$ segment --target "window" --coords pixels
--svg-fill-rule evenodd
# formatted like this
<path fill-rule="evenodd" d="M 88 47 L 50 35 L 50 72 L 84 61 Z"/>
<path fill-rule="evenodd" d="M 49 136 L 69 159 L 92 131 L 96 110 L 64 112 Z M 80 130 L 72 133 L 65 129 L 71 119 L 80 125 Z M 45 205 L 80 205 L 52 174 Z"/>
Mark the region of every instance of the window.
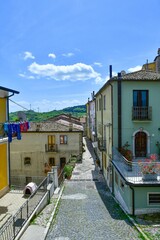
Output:
<path fill-rule="evenodd" d="M 133 106 L 136 107 L 147 107 L 148 105 L 148 90 L 134 90 L 133 93 Z"/>
<path fill-rule="evenodd" d="M 49 165 L 51 166 L 55 166 L 55 159 L 53 158 L 49 158 Z"/>
<path fill-rule="evenodd" d="M 24 165 L 31 165 L 31 158 L 29 157 L 25 157 L 24 160 Z"/>
<path fill-rule="evenodd" d="M 149 193 L 148 197 L 149 203 L 149 205 L 160 205 L 160 193 Z"/>
<path fill-rule="evenodd" d="M 67 144 L 67 136 L 65 135 L 60 135 L 60 144 Z"/>
<path fill-rule="evenodd" d="M 151 118 L 152 110 L 150 106 L 149 108 L 149 91 L 147 90 L 133 90 L 133 102 L 132 119 L 135 120 L 151 120 Z"/>
<path fill-rule="evenodd" d="M 48 144 L 51 145 L 55 144 L 55 136 L 53 135 L 49 135 L 48 138 Z"/>

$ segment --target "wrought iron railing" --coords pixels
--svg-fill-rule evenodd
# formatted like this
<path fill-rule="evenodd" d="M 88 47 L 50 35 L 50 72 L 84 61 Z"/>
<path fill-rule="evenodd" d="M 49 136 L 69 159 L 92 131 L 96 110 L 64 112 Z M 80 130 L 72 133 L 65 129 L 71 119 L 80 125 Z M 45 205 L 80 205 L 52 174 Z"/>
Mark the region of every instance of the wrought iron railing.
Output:
<path fill-rule="evenodd" d="M 152 120 L 152 107 L 148 106 L 150 107 L 141 107 L 135 106 L 137 107 L 132 107 L 132 120 Z"/>
<path fill-rule="evenodd" d="M 8 221 L 0 228 L 0 240 L 10 240 L 15 239 L 18 234 L 31 215 L 42 199 L 45 195 L 47 191 L 47 187 L 50 181 L 50 176 L 48 175 L 42 182 L 38 187 L 30 196 L 22 206 L 16 213 L 13 217 L 10 217 Z"/>
<path fill-rule="evenodd" d="M 147 160 L 146 162 L 146 158 L 134 159 L 132 161 L 128 161 L 117 149 L 113 147 L 112 154 L 112 162 L 113 164 L 119 172 L 124 178 L 127 182 L 134 183 L 149 183 L 144 181 L 144 177 L 145 173 L 143 172 L 142 167 L 145 171 L 145 169 L 148 169 L 148 173 L 149 175 L 151 165 L 154 164 L 155 173 L 157 176 L 158 177 L 154 180 L 149 181 L 150 183 L 155 182 L 157 182 L 156 183 L 160 181 L 160 162 L 157 160 L 152 163 Z"/>
<path fill-rule="evenodd" d="M 45 151 L 48 152 L 58 152 L 58 149 L 57 144 L 45 144 Z"/>

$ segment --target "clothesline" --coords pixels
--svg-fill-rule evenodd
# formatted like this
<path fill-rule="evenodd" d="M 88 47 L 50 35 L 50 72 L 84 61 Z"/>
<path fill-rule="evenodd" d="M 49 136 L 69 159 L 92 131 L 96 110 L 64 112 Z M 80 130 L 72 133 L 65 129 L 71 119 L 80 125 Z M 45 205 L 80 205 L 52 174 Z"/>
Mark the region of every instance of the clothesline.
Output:
<path fill-rule="evenodd" d="M 26 132 L 29 128 L 29 122 L 27 121 L 23 122 L 17 122 L 19 123 L 15 122 L 14 123 L 10 122 L 6 122 L 3 124 L 4 132 L 7 134 L 8 138 L 8 142 L 12 142 L 12 137 L 15 137 L 16 136 L 18 140 L 21 140 L 21 132 Z"/>

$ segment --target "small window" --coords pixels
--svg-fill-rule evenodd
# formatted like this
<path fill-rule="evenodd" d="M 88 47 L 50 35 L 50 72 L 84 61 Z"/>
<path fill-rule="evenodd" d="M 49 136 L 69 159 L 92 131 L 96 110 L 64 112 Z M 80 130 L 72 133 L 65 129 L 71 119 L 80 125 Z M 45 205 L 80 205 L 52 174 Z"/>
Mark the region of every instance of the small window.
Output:
<path fill-rule="evenodd" d="M 55 166 L 55 159 L 53 158 L 49 158 L 49 165 L 51 166 Z"/>
<path fill-rule="evenodd" d="M 24 165 L 31 165 L 31 158 L 29 157 L 25 157 L 24 160 Z"/>
<path fill-rule="evenodd" d="M 60 144 L 67 144 L 67 136 L 65 135 L 61 135 L 60 138 Z"/>
<path fill-rule="evenodd" d="M 149 193 L 149 205 L 160 205 L 160 193 Z"/>

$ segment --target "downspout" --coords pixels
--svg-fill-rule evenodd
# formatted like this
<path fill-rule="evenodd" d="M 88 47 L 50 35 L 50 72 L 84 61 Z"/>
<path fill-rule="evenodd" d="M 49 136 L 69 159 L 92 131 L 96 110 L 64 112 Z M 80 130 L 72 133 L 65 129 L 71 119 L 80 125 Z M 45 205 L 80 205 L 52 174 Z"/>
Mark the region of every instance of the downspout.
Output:
<path fill-rule="evenodd" d="M 10 142 L 8 142 L 8 167 L 9 181 L 9 188 L 11 185 L 11 168 L 10 165 L 11 167 L 10 160 Z M 7 120 L 9 123 L 9 97 L 11 97 L 15 94 L 13 92 L 12 94 L 6 97 L 7 101 Z"/>
<path fill-rule="evenodd" d="M 118 92 L 117 91 L 118 95 L 118 149 L 120 149 L 122 145 L 122 130 L 121 132 L 122 128 L 122 113 L 121 104 L 122 100 L 121 98 L 122 94 L 121 91 L 122 93 L 121 86 L 121 73 L 118 73 L 118 90 L 117 88 Z"/>
<path fill-rule="evenodd" d="M 88 130 L 87 136 L 89 134 L 88 138 L 89 136 L 89 140 L 91 138 L 90 125 L 90 106 L 89 97 L 88 100 L 88 124 L 87 122 L 88 126 L 87 129 L 88 127 L 87 132 Z"/>
<path fill-rule="evenodd" d="M 111 142 L 112 146 L 112 150 L 113 148 L 113 86 L 110 82 L 109 84 L 111 88 L 111 119 L 112 123 L 111 121 L 112 125 L 111 124 L 112 131 L 111 136 L 112 140 L 112 144 Z M 114 170 L 113 166 L 112 164 L 112 193 L 114 197 L 114 173 L 113 168 Z M 112 65 L 109 66 L 110 80 L 112 77 Z"/>
<path fill-rule="evenodd" d="M 102 145 L 104 140 L 103 137 L 104 139 L 104 135 L 103 130 L 104 132 L 103 125 L 103 97 L 102 93 L 100 93 L 101 97 L 101 117 L 102 131 Z M 103 150 L 102 152 L 102 174 L 103 172 Z"/>
<path fill-rule="evenodd" d="M 115 196 L 114 191 L 114 168 L 112 163 L 112 195 Z"/>
<path fill-rule="evenodd" d="M 109 84 L 111 87 L 111 114 L 112 128 L 112 137 L 111 135 L 112 139 L 112 148 L 113 146 L 113 86 L 110 82 Z M 111 64 L 109 70 L 110 68 L 110 80 L 112 77 L 112 66 Z"/>
<path fill-rule="evenodd" d="M 130 187 L 132 191 L 132 215 L 135 216 L 135 194 L 134 189 L 131 185 Z"/>

